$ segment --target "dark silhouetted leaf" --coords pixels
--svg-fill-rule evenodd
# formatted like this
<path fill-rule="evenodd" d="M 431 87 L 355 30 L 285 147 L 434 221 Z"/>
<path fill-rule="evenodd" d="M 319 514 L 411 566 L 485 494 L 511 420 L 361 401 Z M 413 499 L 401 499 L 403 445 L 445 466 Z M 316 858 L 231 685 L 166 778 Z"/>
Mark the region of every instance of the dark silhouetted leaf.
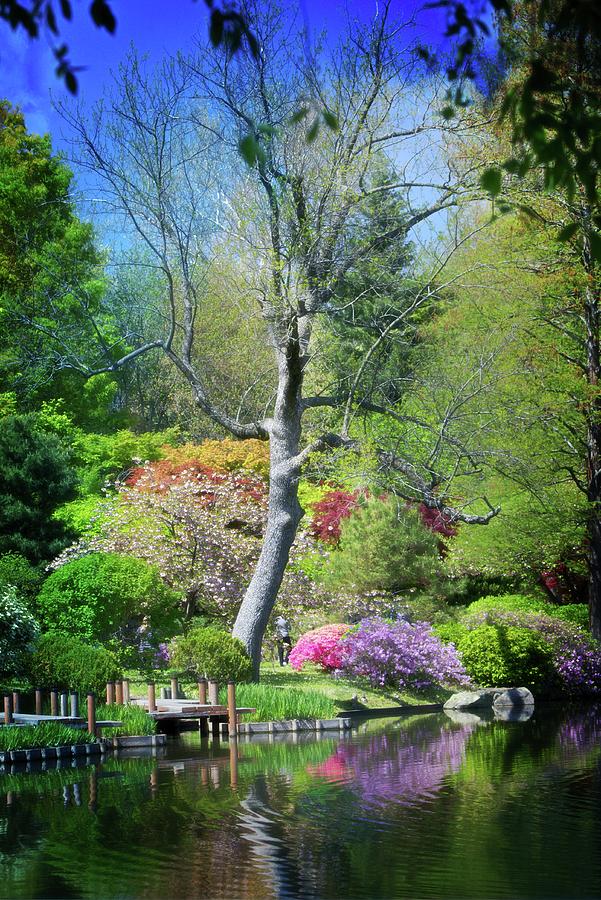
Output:
<path fill-rule="evenodd" d="M 338 119 L 336 115 L 330 111 L 324 108 L 322 115 L 325 123 L 332 131 L 337 131 L 339 127 Z"/>
<path fill-rule="evenodd" d="M 571 240 L 578 231 L 580 226 L 576 223 L 571 223 L 561 228 L 557 235 L 557 239 L 562 242 Z"/>
<path fill-rule="evenodd" d="M 223 37 L 223 33 L 224 21 L 223 16 L 220 10 L 212 10 L 210 17 L 210 21 L 209 34 L 211 42 L 215 48 L 221 44 Z"/>
<path fill-rule="evenodd" d="M 306 139 L 309 144 L 314 142 L 319 132 L 319 121 L 317 118 L 312 124 L 308 130 L 306 135 Z"/>
<path fill-rule="evenodd" d="M 601 265 L 601 234 L 595 231 L 591 231 L 589 236 L 591 249 L 592 254 L 596 263 Z"/>
<path fill-rule="evenodd" d="M 93 0 L 90 8 L 90 12 L 92 19 L 97 26 L 103 28 L 112 34 L 115 32 L 116 24 L 116 20 L 108 3 L 104 0 Z"/>
<path fill-rule="evenodd" d="M 258 144 L 254 135 L 248 134 L 240 140 L 238 145 L 240 153 L 247 164 L 251 167 L 255 165 L 258 155 Z"/>
<path fill-rule="evenodd" d="M 307 116 L 309 112 L 309 108 L 306 106 L 299 108 L 289 119 L 290 124 L 297 124 L 303 121 Z"/>
<path fill-rule="evenodd" d="M 67 88 L 72 95 L 76 95 L 78 90 L 78 86 L 76 77 L 70 69 L 65 72 L 65 83 Z"/>
<path fill-rule="evenodd" d="M 58 35 L 58 31 L 55 14 L 53 9 L 51 5 L 46 6 L 46 21 L 49 29 L 56 35 Z"/>
<path fill-rule="evenodd" d="M 485 170 L 480 177 L 480 186 L 493 197 L 498 196 L 501 190 L 502 176 L 500 169 L 491 167 Z"/>

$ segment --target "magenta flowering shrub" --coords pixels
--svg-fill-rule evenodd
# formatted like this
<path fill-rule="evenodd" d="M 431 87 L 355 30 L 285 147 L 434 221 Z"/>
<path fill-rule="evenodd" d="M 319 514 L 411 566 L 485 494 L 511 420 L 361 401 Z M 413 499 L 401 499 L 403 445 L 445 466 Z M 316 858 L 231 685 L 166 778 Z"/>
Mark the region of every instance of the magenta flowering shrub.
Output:
<path fill-rule="evenodd" d="M 342 657 L 339 671 L 345 675 L 367 677 L 373 686 L 422 689 L 443 684 L 467 685 L 469 680 L 453 645 L 444 643 L 433 633 L 431 625 L 425 622 L 411 623 L 401 620 L 392 623 L 378 617 L 362 620 L 356 630 L 349 633 L 342 642 Z"/>
<path fill-rule="evenodd" d="M 290 665 L 297 670 L 301 669 L 305 663 L 309 662 L 319 665 L 324 671 L 333 671 L 340 668 L 342 660 L 342 651 L 343 637 L 349 630 L 351 626 L 344 624 L 332 624 L 315 629 L 304 634 L 296 644 L 290 654 L 289 661 Z"/>
<path fill-rule="evenodd" d="M 464 624 L 468 629 L 473 630 L 483 624 L 498 624 L 524 628 L 539 633 L 551 647 L 557 687 L 567 695 L 591 695 L 601 693 L 601 645 L 588 634 L 576 626 L 559 619 L 541 613 L 511 612 L 499 610 L 491 610 L 465 619 Z"/>

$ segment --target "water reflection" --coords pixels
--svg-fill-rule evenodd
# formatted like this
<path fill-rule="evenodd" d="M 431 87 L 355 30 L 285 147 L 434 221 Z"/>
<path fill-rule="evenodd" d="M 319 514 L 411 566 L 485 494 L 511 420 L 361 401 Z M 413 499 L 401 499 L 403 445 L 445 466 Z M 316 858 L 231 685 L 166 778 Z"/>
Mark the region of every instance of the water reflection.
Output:
<path fill-rule="evenodd" d="M 465 760 L 466 743 L 474 728 L 473 724 L 463 724 L 459 727 L 441 725 L 437 715 L 429 722 L 425 716 L 412 727 L 368 736 L 361 742 L 340 742 L 331 756 L 321 764 L 308 768 L 311 774 L 347 785 L 363 803 L 382 807 L 392 804 L 411 804 L 431 798 L 442 786 L 447 775 L 457 771 Z"/>
<path fill-rule="evenodd" d="M 190 734 L 170 745 L 164 758 L 108 759 L 100 764 L 28 773 L 0 773 L 0 896 L 5 897 L 363 897 L 592 897 L 601 895 L 601 772 L 601 716 L 598 706 L 572 711 L 537 709 L 529 722 L 504 722 L 436 715 L 364 724 L 348 738 L 300 736 L 295 740 L 208 742 Z"/>

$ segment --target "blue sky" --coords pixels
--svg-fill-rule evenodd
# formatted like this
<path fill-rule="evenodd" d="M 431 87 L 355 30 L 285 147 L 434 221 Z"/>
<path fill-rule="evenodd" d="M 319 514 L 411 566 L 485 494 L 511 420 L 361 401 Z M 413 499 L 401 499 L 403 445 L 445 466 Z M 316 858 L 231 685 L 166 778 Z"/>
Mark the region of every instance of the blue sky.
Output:
<path fill-rule="evenodd" d="M 92 105 L 101 94 L 103 86 L 110 80 L 110 72 L 117 67 L 132 43 L 142 52 L 157 60 L 166 54 L 186 49 L 194 35 L 207 33 L 208 11 L 202 0 L 114 0 L 111 5 L 117 18 L 117 30 L 114 37 L 96 28 L 89 17 L 87 3 L 74 2 L 74 22 L 61 24 L 61 38 L 69 47 L 69 57 L 72 63 L 85 65 L 86 69 L 79 74 L 79 97 L 84 106 Z M 0 95 L 22 108 L 29 130 L 41 133 L 50 132 L 56 150 L 63 149 L 64 124 L 52 108 L 51 94 L 57 97 L 67 94 L 64 86 L 54 77 L 55 61 L 46 38 L 31 43 L 23 34 L 13 34 L 4 23 L 0 23 L 0 67 L 1 79 Z M 317 34 L 325 28 L 329 35 L 335 35 L 342 23 L 346 4 L 333 0 L 301 0 L 303 12 L 313 34 Z M 444 20 L 439 12 L 430 10 L 421 14 L 424 40 L 439 39 L 444 27 Z M 377 0 L 345 0 L 351 15 L 369 18 L 377 9 Z M 416 7 L 411 0 L 397 0 L 398 8 L 413 11 Z"/>

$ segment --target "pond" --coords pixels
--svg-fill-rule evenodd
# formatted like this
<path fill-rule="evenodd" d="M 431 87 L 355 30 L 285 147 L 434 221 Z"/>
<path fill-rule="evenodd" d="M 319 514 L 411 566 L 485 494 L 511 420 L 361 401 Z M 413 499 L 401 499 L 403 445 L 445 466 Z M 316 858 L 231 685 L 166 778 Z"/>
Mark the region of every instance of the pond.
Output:
<path fill-rule="evenodd" d="M 244 898 L 433 897 L 598 897 L 601 893 L 601 707 L 592 706 L 570 710 L 539 709 L 525 722 L 484 722 L 473 716 L 436 714 L 364 722 L 350 736 L 278 735 L 272 742 L 202 743 L 194 732 L 173 741 L 162 758 L 110 759 L 99 765 L 29 774 L 0 775 L 0 897 L 240 897 Z"/>

